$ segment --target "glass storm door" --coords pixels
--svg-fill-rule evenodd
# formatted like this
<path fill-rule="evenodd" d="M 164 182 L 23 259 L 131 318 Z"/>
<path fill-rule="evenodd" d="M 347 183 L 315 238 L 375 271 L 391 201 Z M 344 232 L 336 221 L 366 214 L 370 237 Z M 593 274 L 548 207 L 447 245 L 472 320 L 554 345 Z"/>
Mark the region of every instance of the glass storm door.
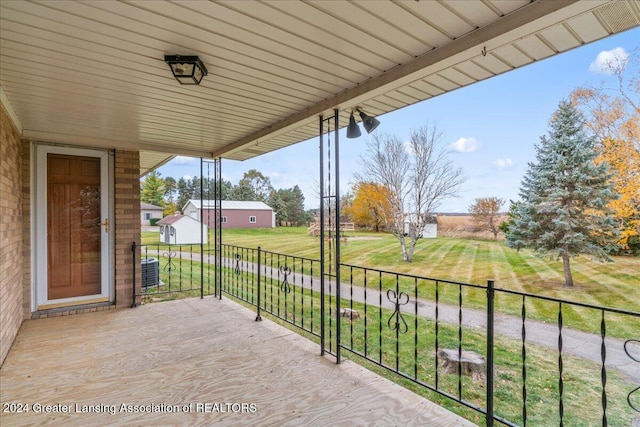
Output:
<path fill-rule="evenodd" d="M 37 209 L 39 228 L 38 277 L 37 303 L 39 310 L 55 306 L 73 305 L 108 300 L 109 292 L 109 233 L 108 180 L 108 157 L 106 153 L 83 150 L 56 149 L 59 147 L 48 147 L 40 150 L 38 157 L 39 165 L 38 174 L 39 192 L 38 207 L 46 206 L 46 210 Z"/>

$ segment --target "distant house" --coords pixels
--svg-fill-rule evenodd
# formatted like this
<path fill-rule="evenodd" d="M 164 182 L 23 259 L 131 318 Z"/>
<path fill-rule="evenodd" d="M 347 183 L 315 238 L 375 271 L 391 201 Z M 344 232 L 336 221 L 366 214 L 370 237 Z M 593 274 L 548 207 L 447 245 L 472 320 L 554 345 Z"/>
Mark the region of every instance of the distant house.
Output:
<path fill-rule="evenodd" d="M 201 227 L 201 222 L 185 215 L 179 214 L 174 214 L 161 219 L 158 223 L 161 243 L 178 244 L 189 244 L 200 243 L 202 238 L 202 243 L 207 243 L 207 225 L 205 224 L 203 230 Z"/>
<path fill-rule="evenodd" d="M 141 225 L 149 225 L 151 224 L 150 220 L 156 218 L 161 219 L 163 216 L 163 208 L 158 206 L 142 202 L 141 203 Z"/>
<path fill-rule="evenodd" d="M 275 213 L 272 208 L 263 202 L 255 201 L 223 201 L 221 203 L 221 218 L 222 228 L 268 228 L 275 227 Z M 214 227 L 215 213 L 215 200 L 208 200 L 190 199 L 185 205 L 183 209 L 183 214 L 195 219 L 200 219 L 201 209 L 204 209 L 204 222 L 210 227 Z"/>
<path fill-rule="evenodd" d="M 438 227 L 437 220 L 437 216 L 434 214 L 426 218 L 426 223 L 422 234 L 418 237 L 423 238 L 437 238 L 437 231 Z M 404 230 L 405 234 L 409 234 L 410 228 L 410 221 L 415 220 L 416 218 L 415 214 L 409 214 L 405 216 L 407 219 L 404 224 Z"/>

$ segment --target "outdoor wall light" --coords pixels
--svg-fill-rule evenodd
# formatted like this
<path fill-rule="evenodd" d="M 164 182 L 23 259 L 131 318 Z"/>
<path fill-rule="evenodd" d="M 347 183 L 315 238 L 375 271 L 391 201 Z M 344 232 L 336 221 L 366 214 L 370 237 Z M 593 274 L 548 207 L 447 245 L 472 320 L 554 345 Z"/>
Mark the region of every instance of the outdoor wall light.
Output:
<path fill-rule="evenodd" d="M 351 139 L 360 137 L 361 136 L 361 132 L 359 127 L 356 122 L 353 113 L 353 111 L 350 116 L 349 123 L 346 134 L 347 138 L 351 138 Z"/>
<path fill-rule="evenodd" d="M 185 56 L 173 55 L 175 56 L 165 55 L 165 61 L 169 65 L 174 76 L 182 85 L 199 85 L 203 77 L 208 74 L 206 67 L 198 56 Z"/>
<path fill-rule="evenodd" d="M 370 116 L 365 113 L 357 106 L 351 113 L 347 130 L 346 138 L 356 138 L 361 136 L 361 132 L 355 120 L 354 115 L 354 111 L 358 112 L 361 118 L 365 131 L 369 134 L 379 126 L 380 123 L 381 122 L 374 117 Z"/>

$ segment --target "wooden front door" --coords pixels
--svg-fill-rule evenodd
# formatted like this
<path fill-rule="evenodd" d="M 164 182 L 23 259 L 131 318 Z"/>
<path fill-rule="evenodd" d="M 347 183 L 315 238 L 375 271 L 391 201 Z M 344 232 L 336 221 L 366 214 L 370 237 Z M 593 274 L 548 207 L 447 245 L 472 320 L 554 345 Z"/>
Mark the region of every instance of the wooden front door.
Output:
<path fill-rule="evenodd" d="M 47 299 L 52 300 L 101 294 L 102 236 L 101 176 L 101 158 L 52 153 L 47 153 L 47 167 L 46 201 L 47 209 Z"/>
<path fill-rule="evenodd" d="M 112 274 L 112 222 L 111 191 L 114 171 L 112 158 L 108 151 L 40 144 L 35 146 L 35 153 L 33 201 L 34 222 L 32 227 L 34 264 L 32 311 L 79 305 L 113 301 L 114 297 Z"/>

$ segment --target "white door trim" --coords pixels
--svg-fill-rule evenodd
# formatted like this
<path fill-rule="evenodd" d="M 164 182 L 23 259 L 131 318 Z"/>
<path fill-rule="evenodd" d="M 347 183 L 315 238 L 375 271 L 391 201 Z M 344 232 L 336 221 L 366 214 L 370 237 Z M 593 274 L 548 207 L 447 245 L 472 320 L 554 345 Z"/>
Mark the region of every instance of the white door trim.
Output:
<path fill-rule="evenodd" d="M 109 152 L 101 150 L 44 145 L 36 145 L 34 160 L 35 164 L 33 168 L 35 188 L 33 194 L 36 203 L 32 203 L 34 224 L 32 228 L 34 247 L 33 253 L 34 259 L 34 269 L 32 307 L 32 311 L 97 302 L 113 301 L 114 291 L 112 281 L 112 237 L 114 230 L 113 212 L 111 199 L 113 174 L 111 172 L 113 165 Z M 47 204 L 47 157 L 49 153 L 96 157 L 100 159 L 101 175 L 101 219 L 109 219 L 109 228 L 108 232 L 101 226 L 101 252 L 102 256 L 101 271 L 101 290 L 100 294 L 50 300 L 47 294 Z"/>

